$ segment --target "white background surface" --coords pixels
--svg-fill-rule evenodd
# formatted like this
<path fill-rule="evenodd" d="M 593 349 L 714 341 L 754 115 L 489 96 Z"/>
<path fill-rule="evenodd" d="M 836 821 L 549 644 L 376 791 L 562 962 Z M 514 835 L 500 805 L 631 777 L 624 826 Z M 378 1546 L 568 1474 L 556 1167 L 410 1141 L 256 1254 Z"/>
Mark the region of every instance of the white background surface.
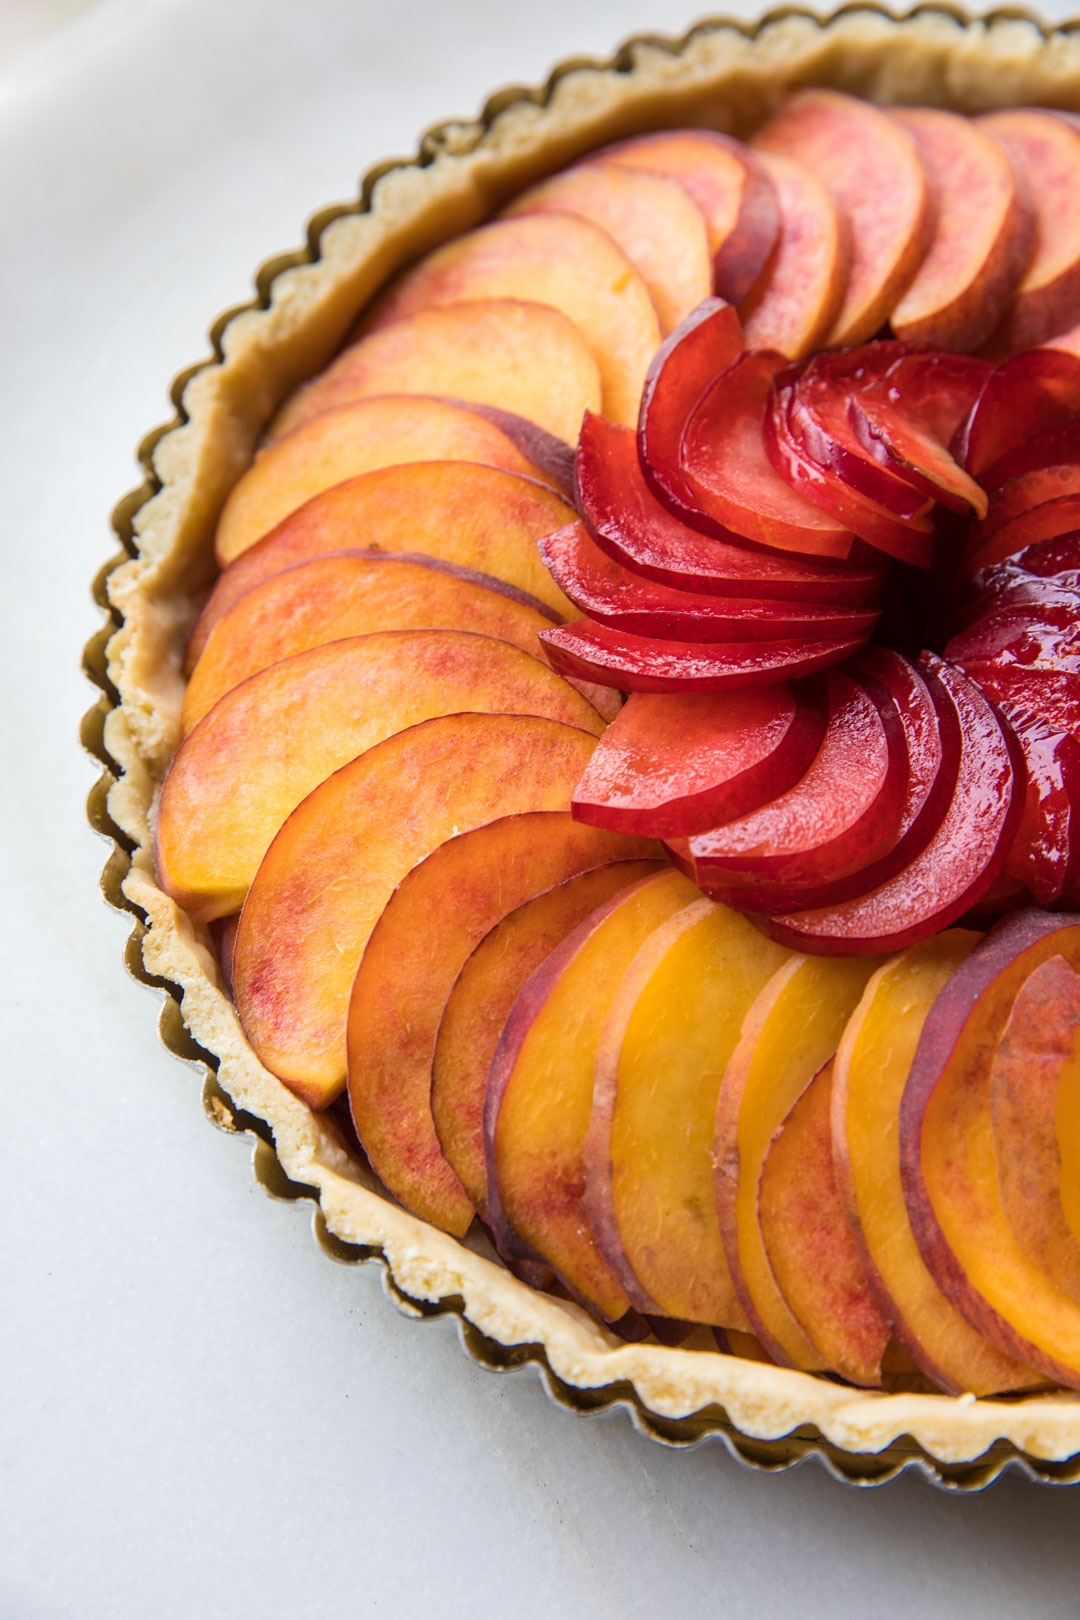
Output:
<path fill-rule="evenodd" d="M 131 449 L 166 414 L 168 380 L 206 352 L 205 329 L 220 309 L 247 298 L 255 264 L 294 242 L 315 206 L 353 193 L 357 175 L 378 157 L 412 151 L 418 131 L 443 116 L 474 112 L 487 90 L 510 80 L 537 81 L 559 55 L 606 51 L 633 29 L 681 30 L 693 17 L 679 0 L 547 0 L 531 9 L 507 0 L 100 0 L 75 21 L 23 48 L 74 7 L 65 0 L 0 0 L 11 44 L 0 86 L 0 522 L 4 567 L 2 839 L 4 1105 L 0 1335 L 0 1620 L 219 1620 L 368 1614 L 499 1617 L 798 1616 L 1076 1617 L 1077 1497 L 1006 1480 L 981 1499 L 947 1500 L 914 1478 L 859 1496 L 810 1467 L 783 1477 L 755 1477 L 716 1450 L 674 1455 L 633 1435 L 625 1418 L 586 1422 L 557 1411 L 530 1376 L 498 1380 L 467 1361 L 449 1328 L 404 1321 L 382 1297 L 377 1270 L 335 1267 L 312 1241 L 309 1206 L 272 1203 L 252 1181 L 247 1144 L 212 1131 L 201 1112 L 199 1080 L 159 1046 L 153 996 L 123 974 L 124 921 L 106 910 L 96 888 L 104 849 L 85 826 L 82 802 L 95 774 L 76 747 L 78 718 L 92 697 L 77 668 L 81 644 L 98 626 L 88 581 L 112 549 L 106 514 L 136 478 Z"/>

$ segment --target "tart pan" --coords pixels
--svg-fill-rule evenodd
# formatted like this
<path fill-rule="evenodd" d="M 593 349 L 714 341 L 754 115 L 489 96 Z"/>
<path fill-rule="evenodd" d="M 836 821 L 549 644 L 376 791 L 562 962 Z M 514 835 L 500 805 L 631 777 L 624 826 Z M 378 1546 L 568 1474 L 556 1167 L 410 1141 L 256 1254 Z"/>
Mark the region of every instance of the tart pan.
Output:
<path fill-rule="evenodd" d="M 82 741 L 103 767 L 88 802 L 89 821 L 113 844 L 101 881 L 106 900 L 135 919 L 125 956 L 133 976 L 162 993 L 160 1033 L 169 1050 L 202 1070 L 204 1108 L 216 1125 L 253 1135 L 255 1176 L 275 1196 L 312 1199 L 318 1242 L 337 1261 L 381 1260 L 387 1292 L 409 1315 L 455 1317 L 463 1346 L 478 1364 L 498 1372 L 533 1366 L 557 1404 L 584 1415 L 624 1408 L 637 1430 L 673 1448 L 717 1440 L 750 1467 L 779 1471 L 814 1456 L 839 1480 L 867 1487 L 913 1469 L 944 1489 L 979 1490 L 1010 1468 L 1049 1484 L 1080 1481 L 1080 1392 L 993 1399 L 866 1392 L 813 1376 L 707 1351 L 624 1344 L 572 1304 L 528 1289 L 509 1275 L 482 1239 L 458 1242 L 401 1209 L 359 1161 L 334 1113 L 317 1117 L 259 1064 L 241 1034 L 206 934 L 163 894 L 154 882 L 151 835 L 155 796 L 178 735 L 183 639 L 213 575 L 212 537 L 217 514 L 278 402 L 334 354 L 361 308 L 400 265 L 479 222 L 517 190 L 605 142 L 654 128 L 695 123 L 746 135 L 763 122 L 788 89 L 803 83 L 835 86 L 877 101 L 937 103 L 968 112 L 1017 103 L 1080 108 L 1080 21 L 1049 29 L 1024 13 L 1003 10 L 976 21 L 949 7 L 921 7 L 901 18 L 874 7 L 846 7 L 826 18 L 795 9 L 771 12 L 754 26 L 711 18 L 677 41 L 652 37 L 630 39 L 608 62 L 569 59 L 538 88 L 509 87 L 491 97 L 476 120 L 441 123 L 422 136 L 415 158 L 380 164 L 365 174 L 357 200 L 315 214 L 304 247 L 266 262 L 255 277 L 256 299 L 221 316 L 209 331 L 213 356 L 179 375 L 171 390 L 175 418 L 147 435 L 138 449 L 145 481 L 117 504 L 112 521 L 122 549 L 99 573 L 94 593 L 108 620 L 84 651 L 84 669 L 102 694 L 83 722 Z"/>

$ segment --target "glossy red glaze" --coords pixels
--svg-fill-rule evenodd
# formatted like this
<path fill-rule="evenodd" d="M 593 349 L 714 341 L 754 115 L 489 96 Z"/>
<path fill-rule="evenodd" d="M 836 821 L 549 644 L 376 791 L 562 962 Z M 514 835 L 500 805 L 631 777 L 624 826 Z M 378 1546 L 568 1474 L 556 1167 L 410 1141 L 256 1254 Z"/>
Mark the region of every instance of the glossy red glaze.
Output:
<path fill-rule="evenodd" d="M 1037 604 L 1000 607 L 985 614 L 950 640 L 945 649 L 946 658 L 965 667 L 978 662 L 996 663 L 1002 666 L 1017 665 L 1052 673 L 1080 674 L 1080 629 L 1076 600 L 1071 593 L 1060 593 L 1058 599 Z"/>
<path fill-rule="evenodd" d="M 950 448 L 957 461 L 976 479 L 1017 447 L 1039 434 L 1064 425 L 1080 412 L 1080 358 L 1059 350 L 1030 350 L 1015 355 L 998 365 L 988 378 L 966 421 L 960 426 Z"/>
<path fill-rule="evenodd" d="M 824 735 L 826 720 L 825 692 L 820 680 L 812 679 L 791 688 L 786 683 L 719 696 L 708 694 L 632 694 L 598 745 L 575 792 L 572 808 L 575 819 L 605 828 L 640 832 L 643 836 L 674 837 L 689 834 L 741 815 L 790 789 L 810 766 Z"/>

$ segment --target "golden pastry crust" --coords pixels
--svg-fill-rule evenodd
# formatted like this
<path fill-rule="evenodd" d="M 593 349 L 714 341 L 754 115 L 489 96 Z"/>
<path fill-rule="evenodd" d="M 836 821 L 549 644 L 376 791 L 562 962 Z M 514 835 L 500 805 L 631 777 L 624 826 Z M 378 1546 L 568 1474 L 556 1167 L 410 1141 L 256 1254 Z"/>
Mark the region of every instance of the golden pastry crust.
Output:
<path fill-rule="evenodd" d="M 868 9 L 820 23 L 804 13 L 775 14 L 753 32 L 732 24 L 703 25 L 682 42 L 631 41 L 609 65 L 568 64 L 539 91 L 509 89 L 492 98 L 478 121 L 444 124 L 425 135 L 417 160 L 383 166 L 367 176 L 360 201 L 315 216 L 307 249 L 269 262 L 257 276 L 258 302 L 221 318 L 211 334 L 216 356 L 174 386 L 179 417 L 142 447 L 149 481 L 118 508 L 117 527 L 130 527 L 130 551 L 108 574 L 108 596 L 118 625 L 107 644 L 108 673 L 121 701 L 105 705 L 104 746 L 118 775 L 108 794 L 109 816 L 133 846 L 122 894 L 148 921 L 141 949 L 146 970 L 178 989 L 185 1023 L 196 1041 L 219 1059 L 218 1082 L 237 1107 L 266 1122 L 287 1176 L 316 1190 L 327 1229 L 348 1244 L 383 1252 L 396 1289 L 417 1302 L 451 1301 L 488 1342 L 487 1361 L 511 1363 L 496 1347 L 539 1346 L 566 1399 L 585 1408 L 627 1398 L 644 1428 L 675 1441 L 731 1430 L 743 1454 L 778 1463 L 826 1443 L 824 1454 L 848 1477 L 882 1477 L 867 1455 L 888 1451 L 893 1466 L 924 1453 L 958 1479 L 957 1467 L 994 1450 L 985 1478 L 1016 1452 L 1053 1464 L 1080 1453 L 1080 1394 L 1057 1392 L 1016 1401 L 869 1393 L 737 1357 L 621 1342 L 575 1307 L 522 1286 L 498 1264 L 413 1217 L 383 1196 L 348 1153 L 332 1119 L 315 1115 L 258 1062 L 241 1032 L 205 932 L 176 908 L 155 883 L 152 849 L 155 804 L 164 770 L 179 737 L 182 644 L 214 573 L 212 541 L 217 514 L 281 398 L 327 363 L 365 304 L 395 270 L 436 244 L 478 223 L 517 191 L 603 142 L 658 127 L 699 123 L 744 135 L 755 130 L 795 84 L 829 84 L 875 100 L 938 103 L 966 111 L 1028 103 L 1080 107 L 1080 38 L 1010 17 L 963 24 L 950 13 L 926 13 L 901 23 Z"/>

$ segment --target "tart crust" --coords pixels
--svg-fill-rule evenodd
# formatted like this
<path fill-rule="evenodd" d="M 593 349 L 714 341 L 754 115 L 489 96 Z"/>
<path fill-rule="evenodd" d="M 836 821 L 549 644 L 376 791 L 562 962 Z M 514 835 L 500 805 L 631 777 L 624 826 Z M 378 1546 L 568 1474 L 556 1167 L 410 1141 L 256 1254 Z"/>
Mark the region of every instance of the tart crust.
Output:
<path fill-rule="evenodd" d="M 643 38 L 627 43 L 608 64 L 567 62 L 538 90 L 511 88 L 493 96 L 475 122 L 447 122 L 424 135 L 416 159 L 379 166 L 367 175 L 357 202 L 325 210 L 311 221 L 306 249 L 269 261 L 257 275 L 257 302 L 222 316 L 210 332 L 215 356 L 178 379 L 171 394 L 179 414 L 140 447 L 147 482 L 120 503 L 113 520 L 127 549 L 102 573 L 101 603 L 111 607 L 111 623 L 88 649 L 86 667 L 105 693 L 83 732 L 108 771 L 91 805 L 92 820 L 121 839 L 102 880 L 108 897 L 145 918 L 128 954 L 140 976 L 172 992 L 200 1055 L 217 1070 L 212 1112 L 264 1121 L 286 1177 L 316 1195 L 332 1252 L 384 1257 L 393 1293 L 423 1314 L 458 1311 L 467 1348 L 490 1367 L 539 1362 L 556 1397 L 582 1411 L 625 1402 L 641 1428 L 675 1445 L 719 1433 L 741 1457 L 764 1467 L 783 1466 L 813 1451 L 848 1480 L 872 1484 L 916 1463 L 940 1483 L 980 1487 L 1020 1458 L 1042 1478 L 1080 1478 L 1080 1427 L 1080 1393 L 1055 1392 L 1017 1400 L 872 1393 L 725 1354 L 622 1343 L 575 1306 L 528 1289 L 487 1254 L 438 1232 L 396 1205 L 350 1155 L 332 1117 L 315 1115 L 258 1062 L 241 1032 L 206 933 L 171 902 L 155 883 L 152 854 L 154 811 L 163 773 L 179 737 L 183 641 L 214 574 L 212 540 L 217 515 L 281 398 L 328 362 L 364 305 L 398 267 L 478 222 L 520 189 L 607 141 L 660 127 L 698 123 L 746 136 L 799 84 L 832 85 L 877 101 L 938 103 L 968 112 L 1017 103 L 1080 107 L 1080 36 L 1008 15 L 967 22 L 951 11 L 924 11 L 902 22 L 867 8 L 822 21 L 798 12 L 771 13 L 755 30 L 723 22 L 701 25 L 680 42 Z M 172 1002 L 173 1029 L 162 1024 L 167 1043 L 191 1056 Z"/>

